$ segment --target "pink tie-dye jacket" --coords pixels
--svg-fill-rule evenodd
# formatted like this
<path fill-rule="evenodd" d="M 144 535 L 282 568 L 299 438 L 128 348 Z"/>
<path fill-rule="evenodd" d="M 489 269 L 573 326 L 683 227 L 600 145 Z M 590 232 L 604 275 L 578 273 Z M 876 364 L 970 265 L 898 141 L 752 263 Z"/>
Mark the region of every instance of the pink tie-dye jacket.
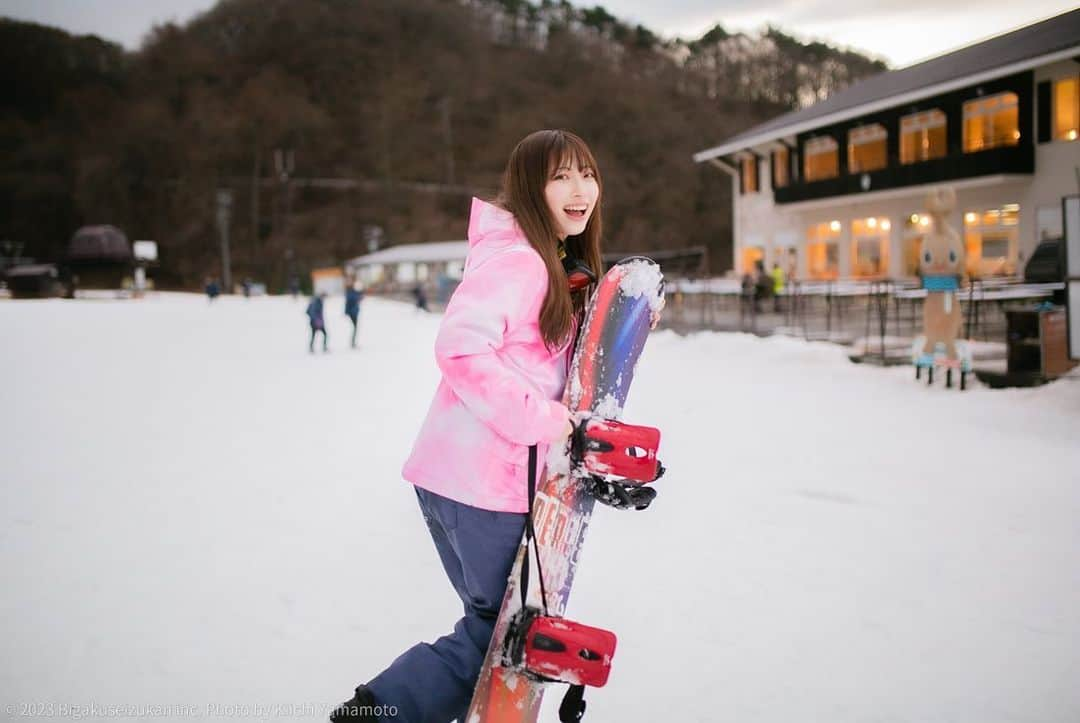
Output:
<path fill-rule="evenodd" d="M 540 256 L 531 248 L 510 212 L 473 198 L 468 235 L 470 247 L 462 281 L 449 302 L 435 342 L 435 355 L 442 377 L 411 454 L 403 467 L 403 477 L 417 486 L 468 505 L 494 511 L 527 512 L 527 447 L 538 443 L 542 468 L 547 443 L 561 439 L 570 414 L 560 401 L 566 377 L 568 345 L 552 352 L 546 348 L 537 321 L 547 290 L 547 270 Z"/>

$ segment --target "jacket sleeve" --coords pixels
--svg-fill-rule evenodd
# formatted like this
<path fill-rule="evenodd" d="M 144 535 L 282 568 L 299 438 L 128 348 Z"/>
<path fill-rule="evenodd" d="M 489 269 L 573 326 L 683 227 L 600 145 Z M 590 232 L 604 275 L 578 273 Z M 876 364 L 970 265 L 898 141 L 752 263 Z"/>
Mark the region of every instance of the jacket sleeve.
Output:
<path fill-rule="evenodd" d="M 435 344 L 436 359 L 444 379 L 466 408 L 498 434 L 515 443 L 529 445 L 557 440 L 562 436 L 570 413 L 562 403 L 544 398 L 513 368 L 499 356 L 507 330 L 529 321 L 528 315 L 538 313 L 537 298 L 542 299 L 547 290 L 547 273 L 542 260 L 530 250 L 509 250 L 500 252 L 469 270 L 448 304 Z"/>

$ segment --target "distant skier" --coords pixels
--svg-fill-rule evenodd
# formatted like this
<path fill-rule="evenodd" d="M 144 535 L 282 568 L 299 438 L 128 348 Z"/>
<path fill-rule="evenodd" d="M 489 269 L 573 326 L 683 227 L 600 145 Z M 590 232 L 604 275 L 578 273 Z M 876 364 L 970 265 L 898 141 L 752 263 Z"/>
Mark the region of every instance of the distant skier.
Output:
<path fill-rule="evenodd" d="M 220 287 L 215 279 L 211 278 L 207 278 L 205 283 L 204 290 L 209 302 L 213 302 L 220 294 Z"/>
<path fill-rule="evenodd" d="M 360 310 L 360 302 L 362 301 L 364 294 L 363 288 L 359 281 L 346 289 L 345 298 L 345 314 L 350 319 L 353 329 L 352 331 L 351 344 L 352 349 L 356 347 L 356 341 L 358 325 L 358 318 Z"/>
<path fill-rule="evenodd" d="M 324 300 L 326 296 L 326 292 L 322 292 L 313 295 L 307 307 L 305 312 L 309 319 L 311 334 L 310 332 L 309 351 L 313 354 L 316 334 L 321 332 L 323 339 L 323 351 L 328 352 L 328 343 L 324 315 Z"/>
<path fill-rule="evenodd" d="M 425 312 L 429 311 L 428 305 L 427 296 L 422 284 L 418 284 L 411 290 L 415 300 L 416 308 Z"/>
<path fill-rule="evenodd" d="M 560 401 L 565 382 L 567 355 L 584 306 L 588 287 L 571 292 L 561 255 L 579 256 L 594 275 L 600 273 L 601 185 L 594 157 L 584 142 L 571 132 L 547 130 L 527 135 L 512 152 L 504 175 L 502 192 L 494 205 L 474 198 L 468 232 L 470 251 L 464 277 L 449 302 L 434 345 L 442 379 L 402 474 L 411 483 L 446 573 L 465 606 L 465 614 L 450 633 L 432 644 L 420 643 L 404 652 L 385 671 L 356 689 L 355 696 L 332 713 L 332 722 L 393 720 L 397 723 L 442 723 L 464 719 L 486 652 L 524 527 L 528 506 L 526 472 L 528 446 L 539 445 L 541 460 L 550 444 L 562 444 L 572 430 L 569 410 Z"/>

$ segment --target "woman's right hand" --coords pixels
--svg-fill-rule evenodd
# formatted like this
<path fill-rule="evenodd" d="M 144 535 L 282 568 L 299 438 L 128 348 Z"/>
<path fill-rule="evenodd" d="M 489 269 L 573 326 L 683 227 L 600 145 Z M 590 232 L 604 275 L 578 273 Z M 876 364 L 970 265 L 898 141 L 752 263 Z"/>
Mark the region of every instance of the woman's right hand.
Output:
<path fill-rule="evenodd" d="M 662 313 L 666 305 L 666 297 L 662 297 L 660 303 L 659 308 L 650 314 L 650 331 L 656 329 L 660 321 Z"/>
<path fill-rule="evenodd" d="M 574 433 L 578 423 L 581 421 L 582 412 L 575 412 L 567 408 L 567 421 L 560 438 L 564 442 L 569 440 Z"/>

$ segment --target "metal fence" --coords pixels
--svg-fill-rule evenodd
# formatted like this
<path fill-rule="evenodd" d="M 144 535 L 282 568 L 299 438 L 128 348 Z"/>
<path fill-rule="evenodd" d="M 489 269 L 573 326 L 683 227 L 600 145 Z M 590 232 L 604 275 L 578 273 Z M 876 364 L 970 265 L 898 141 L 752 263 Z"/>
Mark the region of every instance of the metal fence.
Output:
<path fill-rule="evenodd" d="M 873 349 L 875 340 L 884 357 L 887 350 L 906 345 L 922 330 L 922 305 L 927 293 L 915 279 L 807 281 L 788 281 L 782 294 L 761 298 L 745 291 L 738 279 L 723 278 L 703 280 L 673 280 L 668 287 L 668 303 L 661 326 L 683 333 L 705 330 L 748 332 L 760 335 L 783 334 L 850 344 L 862 339 L 867 349 Z M 1005 310 L 1016 305 L 1028 305 L 1050 300 L 1064 288 L 1062 284 L 1025 284 L 1019 279 L 972 279 L 963 285 L 959 295 L 964 321 L 962 337 L 990 342 L 1005 342 Z"/>

